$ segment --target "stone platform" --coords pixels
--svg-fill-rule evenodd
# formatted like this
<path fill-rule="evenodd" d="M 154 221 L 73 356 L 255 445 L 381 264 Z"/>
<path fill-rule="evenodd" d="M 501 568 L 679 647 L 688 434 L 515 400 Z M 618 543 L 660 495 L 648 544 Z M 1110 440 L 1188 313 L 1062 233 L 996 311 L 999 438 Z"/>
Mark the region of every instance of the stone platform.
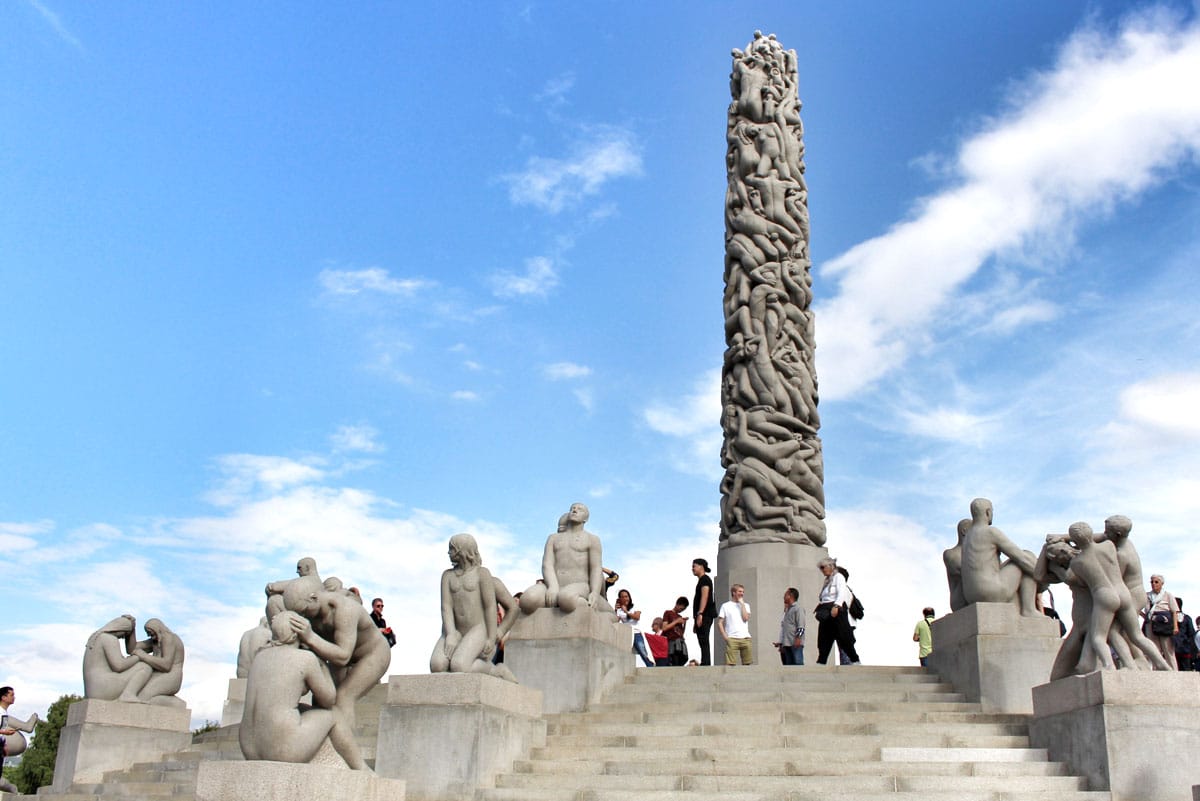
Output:
<path fill-rule="evenodd" d="M 1126 671 L 1099 671 L 1081 676 L 1071 676 L 1033 688 L 1034 717 L 1030 724 L 1030 739 L 1035 746 L 1046 748 L 1053 759 L 1064 762 L 1096 788 L 1110 790 L 1112 801 L 1189 801 L 1200 778 L 1200 672 Z"/>
<path fill-rule="evenodd" d="M 133 763 L 153 760 L 187 746 L 191 741 L 190 723 L 191 713 L 186 707 L 85 699 L 69 705 L 65 727 L 61 731 L 52 786 L 55 792 L 64 792 L 75 783 L 99 782 L 105 772 L 124 768 Z"/>
<path fill-rule="evenodd" d="M 393 779 L 382 778 L 368 772 L 316 765 L 266 761 L 236 762 L 213 761 L 202 763 L 198 769 L 195 796 L 197 801 L 405 801 L 405 782 Z"/>
<path fill-rule="evenodd" d="M 931 626 L 934 648 L 928 659 L 929 667 L 952 684 L 971 701 L 979 701 L 984 712 L 996 712 L 1029 714 L 1033 712 L 1032 687 L 1048 682 L 1054 660 L 1061 644 L 1058 622 L 1045 616 L 1022 617 L 1012 603 L 976 603 L 938 619 Z"/>

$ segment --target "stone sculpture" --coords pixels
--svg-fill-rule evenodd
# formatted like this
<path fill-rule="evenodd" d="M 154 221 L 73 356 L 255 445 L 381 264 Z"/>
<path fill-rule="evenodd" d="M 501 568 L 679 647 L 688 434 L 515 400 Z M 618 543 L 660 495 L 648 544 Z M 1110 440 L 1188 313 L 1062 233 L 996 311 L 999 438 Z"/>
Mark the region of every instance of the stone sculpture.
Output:
<path fill-rule="evenodd" d="M 282 595 L 286 609 L 298 613 L 299 617 L 291 619 L 291 626 L 298 636 L 300 644 L 328 662 L 336 689 L 336 697 L 332 708 L 336 723 L 329 735 L 333 746 L 353 770 L 368 770 L 352 734 L 355 721 L 355 703 L 379 682 L 390 664 L 390 649 L 362 604 L 340 592 L 327 591 L 317 575 L 308 575 L 289 581 Z"/>
<path fill-rule="evenodd" d="M 275 614 L 284 609 L 283 594 L 287 588 L 295 579 L 286 579 L 267 583 L 265 590 L 267 596 L 266 615 L 269 622 Z M 311 557 L 305 557 L 298 560 L 296 572 L 299 578 L 312 576 L 320 580 L 315 560 Z"/>
<path fill-rule="evenodd" d="M 35 712 L 25 721 L 5 712 L 7 728 L 12 730 L 12 733 L 4 736 L 3 751 L 3 756 L 8 757 L 20 755 L 26 750 L 28 743 L 23 733 L 33 733 L 39 720 L 39 715 Z"/>
<path fill-rule="evenodd" d="M 136 621 L 132 615 L 123 615 L 114 619 L 92 634 L 87 641 L 83 663 L 84 695 L 88 698 L 184 707 L 184 701 L 175 695 L 181 687 L 185 651 L 182 641 L 158 619 L 150 619 L 144 626 L 149 639 L 139 642 L 135 640 Z"/>
<path fill-rule="evenodd" d="M 728 127 L 724 317 L 727 347 L 723 369 L 722 396 L 725 445 L 722 454 L 721 548 L 760 541 L 821 545 L 825 542 L 823 475 L 814 348 L 808 214 L 795 51 L 785 51 L 773 36 L 756 31 L 745 51 L 734 49 Z"/>
<path fill-rule="evenodd" d="M 1078 522 L 1070 526 L 1067 535 L 1048 535 L 1034 573 L 1040 582 L 1062 582 L 1072 589 L 1072 627 L 1062 644 L 1051 671 L 1051 681 L 1073 674 L 1083 674 L 1095 670 L 1116 668 L 1111 655 L 1115 653 L 1123 669 L 1138 669 L 1152 666 L 1159 670 L 1171 670 L 1169 666 L 1140 629 L 1136 602 L 1124 582 L 1116 548 L 1113 543 L 1095 535 L 1088 523 Z"/>
<path fill-rule="evenodd" d="M 484 673 L 516 683 L 516 678 L 504 664 L 491 664 L 498 638 L 516 621 L 516 604 L 506 587 L 483 566 L 476 541 L 472 535 L 463 533 L 452 536 L 449 542 L 449 557 L 453 567 L 442 574 L 441 584 L 442 634 L 435 646 L 430 661 L 430 672 L 467 672 Z M 505 610 L 504 623 L 497 626 L 497 607 Z"/>
<path fill-rule="evenodd" d="M 240 679 L 249 677 L 249 669 L 254 657 L 261 648 L 272 640 L 272 631 L 267 617 L 263 616 L 257 626 L 244 632 L 240 640 L 237 660 L 236 677 Z"/>
<path fill-rule="evenodd" d="M 962 578 L 962 549 L 965 536 L 972 523 L 970 519 L 965 518 L 959 521 L 957 528 L 957 544 L 943 552 L 943 559 L 946 571 L 950 597 L 950 607 L 952 612 L 957 611 L 965 607 L 967 603 L 963 595 Z"/>
<path fill-rule="evenodd" d="M 570 612 L 586 606 L 598 611 L 613 612 L 603 593 L 602 550 L 600 539 L 583 528 L 590 515 L 587 506 L 581 503 L 573 503 L 558 530 L 547 538 L 542 565 L 544 584 L 536 584 L 524 591 L 520 600 L 520 609 L 525 614 L 531 614 L 538 609 L 548 607 L 557 608 Z"/>
<path fill-rule="evenodd" d="M 297 631 L 305 625 L 296 613 L 285 610 L 275 616 L 269 630 L 274 638 L 254 658 L 248 677 L 245 706 L 238 737 L 243 756 L 248 760 L 267 760 L 296 763 L 309 763 L 328 737 L 335 747 L 353 739 L 352 733 L 331 734 L 336 727 L 344 726 L 333 710 L 337 692 L 328 665 L 311 651 L 301 649 Z M 308 692 L 312 693 L 313 707 L 301 705 L 299 700 Z M 342 753 L 348 763 L 355 756 Z"/>
<path fill-rule="evenodd" d="M 998 528 L 993 525 L 993 505 L 989 499 L 977 498 L 970 503 L 971 521 L 963 538 L 961 571 L 963 598 L 967 604 L 980 602 L 997 603 L 1016 602 L 1021 616 L 1042 617 L 1036 606 L 1037 584 L 1033 574 L 1038 560 L 1033 554 L 1018 547 Z M 1001 561 L 1001 554 L 1008 556 L 1007 560 Z"/>

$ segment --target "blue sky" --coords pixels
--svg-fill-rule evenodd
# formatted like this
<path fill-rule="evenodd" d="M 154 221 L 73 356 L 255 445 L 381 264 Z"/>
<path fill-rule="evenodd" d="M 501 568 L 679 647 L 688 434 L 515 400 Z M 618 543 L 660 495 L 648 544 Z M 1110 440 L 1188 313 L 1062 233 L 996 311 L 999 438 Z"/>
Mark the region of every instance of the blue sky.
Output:
<path fill-rule="evenodd" d="M 0 541 L 10 591 L 2 681 L 20 686 L 26 712 L 79 687 L 85 635 L 120 612 L 165 619 L 189 645 L 184 694 L 198 719 L 218 717 L 240 632 L 256 623 L 264 583 L 290 575 L 299 556 L 387 601 L 388 618 L 403 630 L 391 671 L 423 672 L 438 631 L 437 583 L 450 534 L 476 533 L 487 564 L 515 590 L 536 578 L 543 540 L 572 501 L 588 502 L 607 557 L 641 608 L 656 613 L 692 590 L 691 558 L 716 555 L 725 130 L 730 54 L 761 28 L 798 52 L 806 141 L 830 551 L 849 567 L 869 613 L 859 633 L 865 662 L 912 663 L 911 627 L 923 605 L 947 606 L 940 557 L 973 496 L 992 498 L 998 525 L 1028 549 L 1075 521 L 1129 514 L 1145 566 L 1185 600 L 1196 597 L 1200 380 L 1196 257 L 1200 236 L 1200 27 L 1192 4 L 893 2 L 854 10 L 830 4 L 463 4 L 222 4 L 169 8 L 31 0 L 0 5 L 0 492 Z M 750 602 L 773 616 L 776 599 Z"/>

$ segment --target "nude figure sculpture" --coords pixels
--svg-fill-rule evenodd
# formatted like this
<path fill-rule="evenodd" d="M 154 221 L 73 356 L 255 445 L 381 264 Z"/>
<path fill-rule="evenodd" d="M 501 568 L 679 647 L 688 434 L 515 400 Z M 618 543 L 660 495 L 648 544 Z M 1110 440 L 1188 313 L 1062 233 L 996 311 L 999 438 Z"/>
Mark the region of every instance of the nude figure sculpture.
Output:
<path fill-rule="evenodd" d="M 498 638 L 503 634 L 497 623 L 497 607 L 505 610 L 505 632 L 518 616 L 512 613 L 515 604 L 504 585 L 483 566 L 476 541 L 472 535 L 463 533 L 452 536 L 449 542 L 449 557 L 453 567 L 443 572 L 441 586 L 442 634 L 435 646 L 430 661 L 430 672 L 477 672 L 516 682 L 516 678 L 504 664 L 491 664 Z"/>
<path fill-rule="evenodd" d="M 589 509 L 583 503 L 573 503 L 566 515 L 565 526 L 547 538 L 542 565 L 544 584 L 536 584 L 525 591 L 520 600 L 520 610 L 528 615 L 541 608 L 556 607 L 568 612 L 584 607 L 611 613 L 612 608 L 603 595 L 602 550 L 600 539 L 583 528 L 589 517 Z"/>
<path fill-rule="evenodd" d="M 84 692 L 86 699 L 115 700 L 173 706 L 184 706 L 184 701 L 175 695 L 181 687 L 184 652 L 182 641 L 159 620 L 153 618 L 144 625 L 149 639 L 138 643 L 135 639 L 136 621 L 132 615 L 122 615 L 106 624 L 91 635 L 87 641 L 83 663 Z"/>
<path fill-rule="evenodd" d="M 249 674 L 249 669 L 257 652 L 272 640 L 272 631 L 267 617 L 263 616 L 257 626 L 244 632 L 239 643 L 236 673 L 236 678 L 247 678 Z"/>
<path fill-rule="evenodd" d="M 238 737 L 243 756 L 248 760 L 266 760 L 295 763 L 309 763 L 328 737 L 335 746 L 353 739 L 352 735 L 331 737 L 332 730 L 341 724 L 332 710 L 337 693 L 327 664 L 310 651 L 301 649 L 296 629 L 304 627 L 296 613 L 285 610 L 275 616 L 270 629 L 274 637 L 259 653 L 251 665 L 247 683 L 245 706 Z M 313 708 L 300 705 L 300 700 L 308 692 L 312 692 Z M 353 756 L 342 755 L 348 763 Z"/>
<path fill-rule="evenodd" d="M 332 708 L 336 724 L 330 733 L 331 742 L 353 770 L 369 770 L 354 739 L 355 703 L 379 682 L 390 664 L 390 649 L 364 606 L 340 592 L 327 592 L 317 576 L 306 576 L 290 581 L 283 593 L 284 606 L 300 616 L 291 619 L 291 626 L 298 636 L 301 645 L 329 663 L 336 690 L 336 698 Z"/>
<path fill-rule="evenodd" d="M 286 579 L 267 583 L 265 590 L 267 597 L 267 603 L 265 611 L 268 622 L 273 619 L 275 614 L 284 610 L 283 593 L 295 579 Z M 296 571 L 299 578 L 312 576 L 320 580 L 315 560 L 311 557 L 305 557 L 298 560 Z"/>
<path fill-rule="evenodd" d="M 957 611 L 965 607 L 967 603 L 963 595 L 962 578 L 962 554 L 964 538 L 973 521 L 965 518 L 959 521 L 957 528 L 957 544 L 943 552 L 943 559 L 946 571 L 950 597 L 950 607 L 952 612 Z"/>
<path fill-rule="evenodd" d="M 1091 527 L 1082 521 L 1071 525 L 1066 536 L 1049 535 L 1035 569 L 1035 575 L 1039 581 L 1060 581 L 1072 588 L 1072 629 L 1064 640 L 1051 672 L 1051 681 L 1070 675 L 1115 668 L 1110 651 L 1115 653 L 1123 669 L 1139 669 L 1148 664 L 1159 670 L 1171 669 L 1153 645 L 1140 631 L 1135 601 L 1123 581 L 1115 547 L 1107 540 L 1096 541 Z M 1134 652 L 1145 658 L 1135 662 Z"/>
<path fill-rule="evenodd" d="M 963 597 L 967 604 L 980 602 L 1003 603 L 1016 601 L 1021 616 L 1040 617 L 1041 613 L 1036 608 L 1037 582 L 1032 578 L 1037 560 L 1032 553 L 1022 550 L 998 528 L 992 525 L 993 509 L 991 501 L 983 498 L 976 498 L 970 503 L 971 521 L 963 540 L 962 555 L 962 577 Z M 1002 554 L 1009 558 L 1005 561 L 1000 560 Z"/>

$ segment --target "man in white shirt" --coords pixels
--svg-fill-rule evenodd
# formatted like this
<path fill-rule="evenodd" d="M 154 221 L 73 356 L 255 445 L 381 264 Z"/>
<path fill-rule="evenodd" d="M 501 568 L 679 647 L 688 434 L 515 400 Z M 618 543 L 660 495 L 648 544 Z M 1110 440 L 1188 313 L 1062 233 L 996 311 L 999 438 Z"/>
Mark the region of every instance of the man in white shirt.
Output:
<path fill-rule="evenodd" d="M 733 584 L 730 591 L 732 600 L 725 603 L 719 609 L 716 622 L 719 632 L 726 642 L 726 664 L 731 666 L 737 664 L 737 659 L 740 655 L 741 664 L 750 666 L 753 662 L 751 636 L 748 625 L 751 613 L 750 605 L 744 601 L 744 586 L 739 584 Z"/>

